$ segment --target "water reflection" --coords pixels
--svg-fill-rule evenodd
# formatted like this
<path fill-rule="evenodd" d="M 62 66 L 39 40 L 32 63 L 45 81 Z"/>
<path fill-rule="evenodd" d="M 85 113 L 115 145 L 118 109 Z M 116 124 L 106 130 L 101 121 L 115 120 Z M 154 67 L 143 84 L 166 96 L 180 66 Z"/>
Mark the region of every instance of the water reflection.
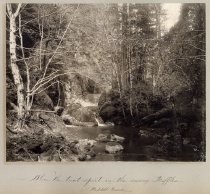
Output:
<path fill-rule="evenodd" d="M 122 137 L 125 137 L 125 141 L 122 143 L 124 150 L 118 153 L 114 154 L 110 154 L 105 152 L 105 148 L 106 142 L 97 142 L 94 148 L 96 153 L 96 157 L 92 161 L 191 161 L 195 160 L 195 156 L 191 153 L 183 151 L 179 156 L 168 153 L 158 153 L 155 151 L 153 143 L 146 141 L 140 137 L 139 137 L 138 133 L 139 129 L 131 128 L 133 127 L 111 126 L 105 127 L 81 127 L 69 128 L 67 135 L 72 135 L 72 133 L 80 139 L 96 139 L 99 134 L 115 134 Z"/>

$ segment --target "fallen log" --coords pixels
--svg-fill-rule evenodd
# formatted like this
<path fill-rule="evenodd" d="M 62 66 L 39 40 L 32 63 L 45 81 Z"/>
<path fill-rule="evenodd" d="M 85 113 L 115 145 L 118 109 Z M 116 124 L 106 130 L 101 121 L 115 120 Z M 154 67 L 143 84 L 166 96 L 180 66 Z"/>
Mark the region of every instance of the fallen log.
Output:
<path fill-rule="evenodd" d="M 164 117 L 171 117 L 173 115 L 173 111 L 171 109 L 167 108 L 165 108 L 161 109 L 161 110 L 151 114 L 142 118 L 140 121 L 141 124 L 144 124 L 152 122 L 155 120 L 158 120 Z"/>

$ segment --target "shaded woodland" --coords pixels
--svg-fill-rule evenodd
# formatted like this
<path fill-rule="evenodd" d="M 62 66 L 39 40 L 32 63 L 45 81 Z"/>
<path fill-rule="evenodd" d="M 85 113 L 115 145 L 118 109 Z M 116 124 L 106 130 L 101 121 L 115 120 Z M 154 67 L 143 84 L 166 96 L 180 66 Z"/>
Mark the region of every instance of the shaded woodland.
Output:
<path fill-rule="evenodd" d="M 125 4 L 7 4 L 6 9 L 7 18 L 6 23 L 6 110 L 7 161 L 76 161 L 91 160 L 98 154 L 94 147 L 97 141 L 106 142 L 106 152 L 114 154 L 124 149 L 123 141 L 127 142 L 126 136 L 121 137 L 115 134 L 98 134 L 98 138 L 85 138 L 79 135 L 79 128 L 84 127 L 90 130 L 101 126 L 106 127 L 123 126 L 132 131 L 138 137 L 137 141 L 147 142 L 154 153 L 162 153 L 166 156 L 164 160 L 182 161 L 186 154 L 191 156 L 185 160 L 194 161 L 205 161 L 205 118 L 206 106 L 205 102 L 206 42 L 205 4 L 182 4 L 178 22 L 167 32 L 164 28 L 166 14 L 161 4 Z M 78 125 L 77 133 L 73 132 Z"/>

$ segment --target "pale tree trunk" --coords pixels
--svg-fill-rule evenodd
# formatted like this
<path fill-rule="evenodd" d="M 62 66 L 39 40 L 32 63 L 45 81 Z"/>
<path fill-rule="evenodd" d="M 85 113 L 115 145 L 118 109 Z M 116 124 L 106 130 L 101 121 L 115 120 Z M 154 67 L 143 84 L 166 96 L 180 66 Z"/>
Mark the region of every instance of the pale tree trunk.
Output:
<path fill-rule="evenodd" d="M 128 83 L 129 91 L 130 91 L 129 94 L 129 104 L 130 114 L 133 118 L 133 105 L 132 100 L 133 102 L 132 95 L 133 86 L 132 79 L 133 79 L 132 76 L 131 55 L 131 41 L 130 39 L 127 45 L 127 58 L 128 70 L 129 74 L 128 77 L 129 85 Z M 131 36 L 131 31 L 130 26 L 131 28 L 130 19 L 130 7 L 128 3 L 127 8 L 127 15 L 128 19 L 127 30 L 128 38 L 132 37 Z"/>
<path fill-rule="evenodd" d="M 118 88 L 117 86 L 120 97 L 120 99 L 121 107 L 124 119 L 126 118 L 125 113 L 123 102 L 122 93 L 122 84 L 120 78 L 121 73 L 118 73 L 119 71 L 115 63 L 114 62 L 114 66 L 113 67 L 115 68 L 113 68 L 115 72 L 117 81 Z"/>
<path fill-rule="evenodd" d="M 130 86 L 129 101 L 130 113 L 133 118 L 133 99 L 132 97 L 133 83 L 132 68 L 131 65 L 131 49 L 129 44 L 129 78 Z"/>
<path fill-rule="evenodd" d="M 122 57 L 121 70 L 121 74 L 122 92 L 124 92 L 127 86 L 128 77 L 127 68 L 128 63 L 127 65 L 128 60 L 127 55 L 127 38 L 128 18 L 127 7 L 128 7 L 127 3 L 124 3 L 122 9 L 122 40 Z"/>
<path fill-rule="evenodd" d="M 11 4 L 7 4 L 7 9 L 9 17 L 10 23 L 10 33 L 9 37 L 10 53 L 10 61 L 11 69 L 13 77 L 17 92 L 17 107 L 18 119 L 21 120 L 24 116 L 24 86 L 22 78 L 20 74 L 20 72 L 16 62 L 17 61 L 16 46 L 16 36 L 15 34 L 17 29 L 16 27 L 16 23 L 15 21 L 19 13 L 19 12 L 21 5 L 22 4 L 18 4 L 17 10 L 13 14 Z"/>

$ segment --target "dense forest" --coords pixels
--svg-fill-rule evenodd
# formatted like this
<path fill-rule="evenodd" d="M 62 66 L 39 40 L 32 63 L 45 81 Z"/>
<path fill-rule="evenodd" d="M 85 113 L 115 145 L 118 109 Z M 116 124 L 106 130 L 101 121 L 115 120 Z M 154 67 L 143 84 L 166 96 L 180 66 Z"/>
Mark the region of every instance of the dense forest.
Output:
<path fill-rule="evenodd" d="M 182 4 L 178 21 L 168 32 L 164 28 L 166 13 L 161 4 L 50 4 L 20 4 L 6 4 L 6 103 L 6 149 L 6 161 L 73 161 L 96 160 L 135 160 L 158 161 L 162 160 L 179 161 L 205 161 L 205 99 L 206 43 L 205 4 Z"/>

